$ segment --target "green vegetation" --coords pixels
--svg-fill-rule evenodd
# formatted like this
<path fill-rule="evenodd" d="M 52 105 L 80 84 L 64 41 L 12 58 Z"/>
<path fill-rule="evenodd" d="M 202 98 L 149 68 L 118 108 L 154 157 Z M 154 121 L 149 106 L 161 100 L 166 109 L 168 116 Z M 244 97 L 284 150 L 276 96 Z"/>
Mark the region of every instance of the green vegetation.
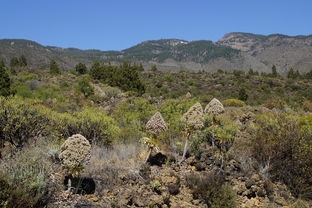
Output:
<path fill-rule="evenodd" d="M 172 73 L 157 71 L 142 71 L 142 65 L 132 65 L 127 63 L 117 66 L 94 62 L 88 72 L 82 63 L 74 70 L 61 72 L 52 59 L 50 69 L 43 70 L 26 66 L 16 68 L 15 73 L 7 72 L 4 62 L 0 62 L 0 83 L 1 87 L 0 108 L 0 207 L 43 207 L 48 203 L 47 199 L 60 195 L 64 189 L 63 185 L 58 186 L 51 178 L 57 175 L 61 164 L 59 156 L 60 146 L 66 138 L 79 133 L 92 145 L 90 164 L 83 170 L 89 177 L 97 177 L 97 183 L 102 184 L 97 189 L 107 188 L 112 193 L 117 190 L 145 191 L 158 197 L 165 195 L 164 204 L 170 204 L 171 195 L 186 194 L 194 202 L 212 207 L 237 207 L 240 199 L 252 200 L 262 197 L 271 205 L 276 204 L 274 197 L 279 194 L 279 183 L 286 184 L 285 189 L 289 190 L 296 199 L 288 198 L 290 205 L 304 203 L 312 199 L 311 174 L 312 145 L 311 141 L 312 125 L 312 83 L 308 76 L 301 75 L 295 78 L 269 75 L 261 76 L 251 70 L 248 74 L 238 70 L 231 73 L 219 72 L 212 73 L 183 71 Z M 158 139 L 150 158 L 157 161 L 156 155 L 165 157 L 162 167 L 152 168 L 142 162 L 146 155 L 139 153 L 147 148 L 139 142 L 143 135 Z M 214 98 L 218 98 L 225 108 L 220 110 L 220 114 L 201 108 Z M 134 196 L 127 204 L 139 203 Z M 247 181 L 259 177 L 258 183 Z M 242 191 L 237 190 L 240 186 L 247 187 Z M 177 165 L 184 154 L 185 160 Z M 154 114 L 153 122 L 147 123 Z M 153 130 L 158 136 L 150 135 Z M 186 149 L 182 149 L 185 143 L 187 137 Z M 192 96 L 186 96 L 189 91 Z M 232 185 L 238 181 L 242 183 Z"/>
<path fill-rule="evenodd" d="M 20 67 L 24 67 L 27 66 L 27 61 L 24 55 L 23 55 L 19 57 L 12 57 L 10 61 L 10 65 L 12 68 L 20 66 Z"/>
<path fill-rule="evenodd" d="M 12 94 L 13 92 L 11 88 L 11 80 L 8 73 L 6 71 L 4 63 L 2 62 L 0 65 L 0 96 L 8 96 Z"/>
<path fill-rule="evenodd" d="M 79 74 L 86 74 L 87 73 L 87 69 L 86 65 L 82 63 L 78 63 L 75 67 L 76 72 Z"/>
<path fill-rule="evenodd" d="M 291 190 L 296 197 L 307 198 L 311 198 L 312 188 L 308 183 L 312 176 L 312 167 L 311 160 L 307 159 L 312 157 L 311 125 L 309 117 L 303 117 L 298 120 L 298 117 L 290 114 L 280 113 L 267 113 L 258 116 L 256 119 L 255 128 L 255 134 L 252 140 L 252 145 L 253 155 L 263 167 L 269 166 L 269 177 L 275 180 L 283 181 Z"/>
<path fill-rule="evenodd" d="M 102 65 L 98 62 L 94 62 L 90 70 L 90 74 L 93 79 L 96 79 L 102 81 L 102 82 L 110 85 L 111 86 L 116 86 L 126 91 L 134 91 L 138 93 L 139 94 L 143 94 L 145 91 L 145 87 L 140 79 L 139 74 L 138 72 L 142 70 L 140 65 L 131 65 L 125 61 L 122 65 L 118 66 L 108 65 Z"/>
<path fill-rule="evenodd" d="M 60 74 L 61 72 L 58 66 L 58 65 L 55 60 L 51 60 L 50 63 L 50 73 L 53 74 Z"/>

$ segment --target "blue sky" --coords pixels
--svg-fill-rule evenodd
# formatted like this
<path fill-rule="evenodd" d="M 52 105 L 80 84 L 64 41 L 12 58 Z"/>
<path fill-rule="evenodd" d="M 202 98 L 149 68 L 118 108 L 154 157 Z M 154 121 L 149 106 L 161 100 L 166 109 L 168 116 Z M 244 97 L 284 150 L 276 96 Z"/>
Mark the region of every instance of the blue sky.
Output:
<path fill-rule="evenodd" d="M 0 38 L 19 38 L 33 40 L 45 45 L 50 45 L 64 47 L 74 47 L 84 49 L 118 50 L 127 48 L 145 40 L 149 40 L 165 38 L 175 38 L 187 40 L 211 40 L 216 41 L 228 32 L 248 32 L 262 34 L 280 33 L 290 35 L 307 35 L 312 34 L 312 0 L 183 0 L 64 0 L 0 0 Z"/>

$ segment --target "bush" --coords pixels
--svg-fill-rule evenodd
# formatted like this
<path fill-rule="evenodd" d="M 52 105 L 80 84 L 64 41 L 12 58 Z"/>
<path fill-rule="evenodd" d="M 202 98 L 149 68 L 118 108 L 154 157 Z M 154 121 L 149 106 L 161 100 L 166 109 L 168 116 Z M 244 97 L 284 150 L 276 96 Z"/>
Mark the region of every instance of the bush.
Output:
<path fill-rule="evenodd" d="M 117 105 L 114 110 L 113 115 L 121 127 L 122 131 L 121 132 L 121 139 L 125 141 L 128 140 L 132 139 L 136 139 L 139 137 L 143 136 L 142 134 L 144 131 L 145 124 L 156 111 L 153 105 L 149 104 L 147 100 L 143 98 L 134 98 L 134 99 L 127 101 L 122 102 Z"/>
<path fill-rule="evenodd" d="M 43 147 L 37 147 L 21 151 L 12 159 L 3 162 L 0 171 L 0 203 L 1 207 L 43 207 L 45 203 L 48 198 L 49 190 L 49 185 L 48 181 L 52 170 L 51 163 L 42 149 Z"/>
<path fill-rule="evenodd" d="M 115 120 L 110 117 L 106 115 L 106 113 L 96 108 L 84 108 L 82 111 L 78 112 L 73 115 L 75 119 L 73 124 L 70 125 L 71 130 L 73 135 L 78 133 L 86 137 L 89 141 L 101 144 L 108 145 L 110 144 L 119 136 L 120 130 Z"/>
<path fill-rule="evenodd" d="M 267 100 L 264 105 L 266 107 L 270 109 L 275 109 L 273 108 L 280 109 L 282 109 L 280 110 L 284 109 L 286 103 L 284 103 L 286 102 L 280 99 L 273 99 L 275 100 L 269 99 L 271 100 Z"/>
<path fill-rule="evenodd" d="M 247 94 L 245 89 L 243 88 L 242 87 L 239 91 L 238 99 L 243 101 L 247 101 L 248 97 L 248 94 Z"/>
<path fill-rule="evenodd" d="M 193 194 L 195 198 L 200 198 L 204 200 L 208 207 L 215 208 L 232 208 L 236 207 L 236 203 L 235 194 L 231 187 L 225 183 L 224 177 L 220 175 L 213 173 L 208 173 L 210 174 L 202 175 L 191 174 L 186 177 L 187 186 L 193 190 Z"/>
<path fill-rule="evenodd" d="M 34 108 L 39 111 L 41 115 L 45 117 L 49 120 L 49 124 L 47 128 L 52 136 L 66 138 L 76 134 L 80 134 L 84 136 L 92 143 L 98 143 L 104 145 L 108 145 L 118 138 L 120 134 L 120 130 L 115 120 L 111 117 L 107 116 L 105 112 L 97 108 L 88 107 L 84 108 L 80 111 L 76 112 L 72 114 L 68 113 L 59 113 L 41 105 L 38 105 Z"/>
<path fill-rule="evenodd" d="M 88 96 L 94 95 L 94 90 L 92 86 L 90 84 L 90 80 L 89 76 L 83 76 L 78 79 L 78 81 L 77 90 L 82 93 L 86 97 L 90 97 Z"/>
<path fill-rule="evenodd" d="M 312 134 L 312 114 L 310 114 L 305 116 L 304 116 L 298 119 L 298 124 L 300 128 L 305 130 L 309 133 Z"/>
<path fill-rule="evenodd" d="M 236 137 L 237 131 L 238 133 L 238 128 L 234 123 L 234 122 L 230 120 L 223 116 L 219 116 L 211 118 L 211 116 L 206 116 L 205 120 L 205 124 L 208 126 L 204 131 L 207 135 L 210 141 L 211 142 L 212 142 L 220 149 L 221 153 L 224 153 L 228 151 L 232 146 Z"/>
<path fill-rule="evenodd" d="M 42 136 L 47 134 L 46 128 L 49 124 L 49 120 L 35 108 L 31 104 L 21 100 L 13 98 L 9 99 L 0 98 L 0 138 L 5 141 L 11 144 L 20 149 L 27 141 L 35 137 Z"/>
<path fill-rule="evenodd" d="M 245 104 L 245 102 L 241 100 L 235 99 L 229 99 L 222 101 L 222 103 L 224 106 L 231 107 L 243 107 Z"/>
<path fill-rule="evenodd" d="M 312 162 L 310 158 L 312 158 L 312 148 L 311 131 L 309 134 L 310 122 L 309 117 L 298 118 L 288 114 L 278 113 L 267 113 L 256 117 L 255 132 L 252 141 L 252 154 L 262 167 L 269 166 L 269 176 L 271 179 L 281 181 L 289 187 L 293 195 L 311 199 L 312 197 L 312 188 L 311 184 L 312 172 Z"/>
<path fill-rule="evenodd" d="M 87 73 L 87 69 L 86 65 L 82 63 L 79 63 L 75 65 L 75 69 L 78 74 L 83 75 L 81 74 L 86 74 Z"/>
<path fill-rule="evenodd" d="M 308 100 L 304 100 L 303 105 L 303 110 L 307 112 L 312 112 L 312 102 Z"/>
<path fill-rule="evenodd" d="M 55 60 L 51 60 L 50 63 L 50 73 L 56 75 L 57 74 L 61 74 L 61 72 L 56 61 Z"/>

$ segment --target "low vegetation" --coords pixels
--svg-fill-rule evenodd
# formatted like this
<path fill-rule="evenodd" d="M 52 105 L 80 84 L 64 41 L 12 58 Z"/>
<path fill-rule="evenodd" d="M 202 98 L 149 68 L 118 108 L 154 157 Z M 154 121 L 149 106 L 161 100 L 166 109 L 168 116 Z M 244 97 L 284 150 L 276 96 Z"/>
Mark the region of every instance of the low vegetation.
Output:
<path fill-rule="evenodd" d="M 187 72 L 165 73 L 157 70 L 145 71 L 142 66 L 125 63 L 119 66 L 107 65 L 95 62 L 89 70 L 83 63 L 79 64 L 71 71 L 62 71 L 53 59 L 48 69 L 27 67 L 27 61 L 17 57 L 17 63 L 7 68 L 4 63 L 0 63 L 0 207 L 42 207 L 65 202 L 57 201 L 65 195 L 66 200 L 77 200 L 69 185 L 65 188 L 62 179 L 57 179 L 58 175 L 78 178 L 80 182 L 96 179 L 96 203 L 109 203 L 113 207 L 124 203 L 130 206 L 157 207 L 164 205 L 173 207 L 177 203 L 182 203 L 186 206 L 208 207 L 238 207 L 244 203 L 251 203 L 252 199 L 267 207 L 274 206 L 281 202 L 281 196 L 285 196 L 283 203 L 294 207 L 312 203 L 312 165 L 311 161 L 312 155 L 312 82 L 308 75 L 282 77 L 275 72 L 261 75 L 236 71 L 232 73 L 216 72 Z M 90 189 L 90 185 L 80 185 L 79 189 Z"/>

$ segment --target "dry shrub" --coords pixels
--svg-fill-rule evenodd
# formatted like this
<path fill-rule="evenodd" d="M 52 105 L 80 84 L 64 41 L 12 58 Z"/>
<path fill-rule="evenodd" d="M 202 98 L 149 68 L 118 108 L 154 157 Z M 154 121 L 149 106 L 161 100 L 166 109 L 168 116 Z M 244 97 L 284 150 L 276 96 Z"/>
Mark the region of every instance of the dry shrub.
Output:
<path fill-rule="evenodd" d="M 193 190 L 193 194 L 195 198 L 199 198 L 204 200 L 208 207 L 217 208 L 232 208 L 236 207 L 236 203 L 235 194 L 231 187 L 225 183 L 225 179 L 224 176 L 212 172 L 205 175 L 195 174 L 194 173 L 187 176 L 186 181 L 189 188 Z"/>
<path fill-rule="evenodd" d="M 139 147 L 133 144 L 117 144 L 109 148 L 97 146 L 94 146 L 91 151 L 91 158 L 90 162 L 86 167 L 85 173 L 88 177 L 93 178 L 99 182 L 98 190 L 107 189 L 111 190 L 118 184 L 122 183 L 122 177 L 129 177 L 133 176 L 135 178 L 139 177 L 140 162 L 137 162 L 137 156 L 139 151 Z"/>
<path fill-rule="evenodd" d="M 0 206 L 7 207 L 43 207 L 45 203 L 49 200 L 52 189 L 49 177 L 52 172 L 52 162 L 46 152 L 48 152 L 51 145 L 45 144 L 34 147 L 25 147 L 14 156 L 14 158 L 1 162 L 0 167 Z"/>

